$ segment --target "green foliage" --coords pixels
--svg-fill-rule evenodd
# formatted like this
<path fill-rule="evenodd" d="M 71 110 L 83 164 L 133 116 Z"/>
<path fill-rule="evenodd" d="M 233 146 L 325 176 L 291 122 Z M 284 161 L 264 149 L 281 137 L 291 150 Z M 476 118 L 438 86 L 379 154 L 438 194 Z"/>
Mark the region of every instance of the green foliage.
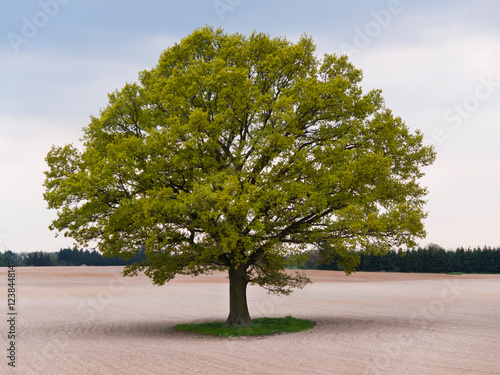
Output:
<path fill-rule="evenodd" d="M 51 266 L 56 265 L 53 260 L 53 254 L 39 251 L 35 252 L 25 253 L 15 253 L 11 251 L 6 251 L 2 254 L 0 251 L 0 267 L 5 267 L 9 265 L 22 266 Z"/>
<path fill-rule="evenodd" d="M 375 255 L 363 252 L 359 253 L 360 262 L 356 267 L 357 271 L 420 272 L 427 272 L 446 273 L 450 275 L 468 273 L 500 273 L 500 248 L 493 248 L 489 247 L 469 249 L 459 248 L 455 250 L 445 250 L 436 245 L 431 245 L 424 248 L 402 252 L 390 251 L 384 254 Z M 10 251 L 0 252 L 0 267 L 6 267 L 10 262 L 18 266 L 49 266 L 79 266 L 83 264 L 90 266 L 121 266 L 141 261 L 144 256 L 143 252 L 139 253 L 136 257 L 128 261 L 115 257 L 104 257 L 96 251 L 91 251 L 80 249 L 62 249 L 56 253 L 33 252 L 29 253 L 14 253 Z M 302 254 L 301 261 L 295 264 L 299 259 L 289 260 L 286 264 L 286 268 L 336 270 L 343 270 L 335 258 L 330 263 L 324 264 L 319 261 L 320 251 L 307 251 Z M 36 253 L 39 260 L 50 258 L 50 264 L 32 264 Z M 434 252 L 432 256 L 428 255 Z"/>
<path fill-rule="evenodd" d="M 315 322 L 303 319 L 297 319 L 290 316 L 283 318 L 258 318 L 253 320 L 253 325 L 249 326 L 239 327 L 229 326 L 231 327 L 225 327 L 223 322 L 216 322 L 193 324 L 179 324 L 173 327 L 173 330 L 179 331 L 199 333 L 202 334 L 226 337 L 235 336 L 253 336 L 270 335 L 285 332 L 297 332 L 313 328 L 315 326 Z"/>
<path fill-rule="evenodd" d="M 6 267 L 11 264 L 16 264 L 12 262 L 12 252 L 10 251 L 5 251 L 5 253 L 1 253 L 0 251 L 0 267 Z"/>
<path fill-rule="evenodd" d="M 304 275 L 284 273 L 286 260 L 300 261 L 303 251 L 315 246 L 322 250 L 321 261 L 337 259 L 347 273 L 352 272 L 360 259 L 353 251 L 383 253 L 391 248 L 415 245 L 415 239 L 425 234 L 422 221 L 425 189 L 418 184 L 423 168 L 434 161 L 434 150 L 422 145 L 422 134 L 411 131 L 385 107 L 380 91 L 376 90 L 363 94 L 360 84 L 363 74 L 343 56 L 326 54 L 322 59 L 315 57 L 313 40 L 305 35 L 296 43 L 256 32 L 247 37 L 205 27 L 194 32 L 163 52 L 157 67 L 140 74 L 139 81 L 109 95 L 109 105 L 84 129 L 83 146 L 53 146 L 48 154 L 44 196 L 50 209 L 57 209 L 57 217 L 50 226 L 84 246 L 95 242 L 105 255 L 133 258 L 145 247 L 145 258 L 126 267 L 124 273 L 131 276 L 142 270 L 157 284 L 162 285 L 178 274 L 197 274 L 232 268 L 246 270 L 245 280 L 277 293 L 289 293 L 293 287 L 301 287 L 309 280 Z"/>
<path fill-rule="evenodd" d="M 134 262 L 141 261 L 143 258 L 143 253 L 141 252 L 133 259 L 127 261 L 116 256 L 114 257 L 103 257 L 100 253 L 95 250 L 92 251 L 73 248 L 75 249 L 61 249 L 56 255 L 58 265 L 65 266 L 79 266 L 83 265 L 92 266 L 124 266 L 129 265 Z"/>
<path fill-rule="evenodd" d="M 10 262 L 17 266 L 79 266 L 83 265 L 92 266 L 120 266 L 129 265 L 134 262 L 139 262 L 144 258 L 142 251 L 134 258 L 130 260 L 124 260 L 117 257 L 103 257 L 100 253 L 95 250 L 92 251 L 73 248 L 75 249 L 61 249 L 56 253 L 37 252 L 21 253 L 13 253 L 7 250 L 3 255 L 0 251 L 0 267 L 6 267 Z"/>
<path fill-rule="evenodd" d="M 500 273 L 500 248 L 493 249 L 488 247 L 471 249 L 465 250 L 461 248 L 454 250 L 446 250 L 436 245 L 432 244 L 425 248 L 421 248 L 405 251 L 390 251 L 384 254 L 358 253 L 352 255 L 359 255 L 360 262 L 356 267 L 356 271 L 377 271 L 428 273 L 444 273 L 451 274 L 474 273 Z M 328 270 L 343 270 L 342 265 L 334 258 L 330 263 L 324 264 L 312 261 L 321 254 L 318 251 L 309 253 L 310 258 L 297 266 L 300 268 L 308 268 Z"/>

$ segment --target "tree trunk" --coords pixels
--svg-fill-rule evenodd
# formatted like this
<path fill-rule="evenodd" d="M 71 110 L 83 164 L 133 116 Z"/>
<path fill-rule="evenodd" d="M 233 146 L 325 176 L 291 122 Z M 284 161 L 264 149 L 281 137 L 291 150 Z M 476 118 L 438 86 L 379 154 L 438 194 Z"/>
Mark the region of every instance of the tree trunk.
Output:
<path fill-rule="evenodd" d="M 246 271 L 246 267 L 240 266 L 237 268 L 230 266 L 229 270 L 230 312 L 224 326 L 248 326 L 253 324 L 248 311 L 246 292 L 247 284 L 248 284 Z"/>

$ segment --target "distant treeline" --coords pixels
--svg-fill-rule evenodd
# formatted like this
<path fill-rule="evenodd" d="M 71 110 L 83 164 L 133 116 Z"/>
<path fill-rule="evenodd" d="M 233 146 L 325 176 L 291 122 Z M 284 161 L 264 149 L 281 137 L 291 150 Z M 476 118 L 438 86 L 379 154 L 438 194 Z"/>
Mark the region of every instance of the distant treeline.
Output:
<path fill-rule="evenodd" d="M 375 271 L 398 272 L 431 273 L 450 273 L 454 272 L 469 273 L 500 273 L 500 248 L 494 248 L 486 247 L 482 248 L 465 249 L 461 247 L 453 251 L 444 249 L 437 245 L 432 244 L 424 248 L 402 252 L 390 251 L 383 255 L 378 255 L 359 253 L 360 259 L 355 271 Z M 303 269 L 340 270 L 343 268 L 337 264 L 337 260 L 333 259 L 329 264 L 319 262 L 319 252 L 311 251 L 308 259 L 299 265 L 298 268 Z"/>
<path fill-rule="evenodd" d="M 16 253 L 9 251 L 0 254 L 0 267 L 5 267 L 10 263 L 18 266 L 80 266 L 84 265 L 91 266 L 124 266 L 143 259 L 144 254 L 140 253 L 134 258 L 130 260 L 125 260 L 118 257 L 104 257 L 102 254 L 95 250 L 92 251 L 80 249 L 60 249 L 60 251 L 55 253 L 40 252 L 22 253 Z"/>
<path fill-rule="evenodd" d="M 378 255 L 359 253 L 360 261 L 355 271 L 371 271 L 433 273 L 449 273 L 453 272 L 472 273 L 500 273 L 500 248 L 493 248 L 488 247 L 469 249 L 459 248 L 453 251 L 444 249 L 436 245 L 430 245 L 426 247 L 403 252 L 391 251 L 383 255 Z M 125 260 L 118 257 L 105 257 L 96 250 L 91 251 L 79 249 L 63 249 L 55 253 L 38 252 L 26 253 L 0 252 L 0 268 L 8 265 L 9 261 L 17 266 L 122 266 L 141 261 L 145 255 L 141 251 L 136 257 L 130 260 Z M 298 265 L 298 269 L 343 270 L 338 264 L 336 258 L 327 264 L 319 262 L 319 251 L 309 251 L 309 259 Z"/>

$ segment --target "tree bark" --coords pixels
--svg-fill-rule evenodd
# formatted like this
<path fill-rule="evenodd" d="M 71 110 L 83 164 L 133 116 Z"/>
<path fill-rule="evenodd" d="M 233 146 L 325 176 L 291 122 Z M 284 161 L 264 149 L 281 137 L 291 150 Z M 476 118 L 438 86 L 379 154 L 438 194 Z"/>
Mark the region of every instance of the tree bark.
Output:
<path fill-rule="evenodd" d="M 245 267 L 241 265 L 236 268 L 232 266 L 229 267 L 229 300 L 230 310 L 229 315 L 224 325 L 225 326 L 248 326 L 253 324 L 248 311 L 246 292 L 248 281 Z"/>

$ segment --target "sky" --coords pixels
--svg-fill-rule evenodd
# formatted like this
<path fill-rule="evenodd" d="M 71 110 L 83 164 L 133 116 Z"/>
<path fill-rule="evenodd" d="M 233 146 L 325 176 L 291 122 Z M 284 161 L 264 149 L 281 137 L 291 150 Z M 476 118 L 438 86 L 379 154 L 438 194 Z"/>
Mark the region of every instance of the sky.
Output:
<path fill-rule="evenodd" d="M 423 247 L 433 242 L 449 250 L 459 247 L 500 246 L 500 86 L 500 1 L 363 0 L 328 1 L 268 0 L 142 0 L 79 1 L 75 0 L 3 0 L 0 5 L 0 249 L 18 252 L 41 251 L 52 252 L 75 244 L 71 238 L 58 237 L 47 228 L 56 216 L 43 199 L 45 158 L 51 146 L 78 142 L 89 119 L 107 105 L 108 94 L 138 79 L 138 72 L 156 66 L 161 52 L 198 28 L 210 25 L 223 28 L 227 33 L 250 34 L 253 30 L 295 41 L 303 34 L 313 37 L 319 58 L 325 53 L 347 54 L 354 65 L 363 71 L 362 90 L 381 89 L 387 107 L 403 119 L 411 130 L 422 130 L 426 143 L 435 145 L 438 157 L 433 165 L 425 168 L 421 184 L 428 187 L 425 224 L 428 235 L 419 242 Z"/>

